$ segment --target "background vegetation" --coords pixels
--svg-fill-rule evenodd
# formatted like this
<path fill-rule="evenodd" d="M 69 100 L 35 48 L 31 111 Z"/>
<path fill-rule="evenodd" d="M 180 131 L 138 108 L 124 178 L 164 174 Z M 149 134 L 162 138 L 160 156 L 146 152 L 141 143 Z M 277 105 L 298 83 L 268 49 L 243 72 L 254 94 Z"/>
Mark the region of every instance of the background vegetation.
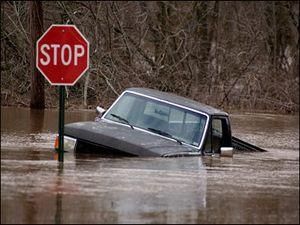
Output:
<path fill-rule="evenodd" d="M 43 33 L 51 24 L 75 24 L 90 42 L 90 69 L 75 86 L 67 88 L 67 106 L 73 108 L 93 108 L 99 104 L 106 107 L 127 87 L 147 87 L 172 92 L 227 110 L 263 110 L 290 113 L 299 112 L 299 1 L 170 1 L 119 1 L 115 2 L 105 1 L 45 1 L 40 3 L 39 12 L 42 16 Z M 30 64 L 34 44 L 30 36 L 32 28 L 31 2 L 19 1 L 1 1 L 1 105 L 15 105 L 30 106 L 32 86 L 32 68 Z M 56 107 L 58 103 L 58 88 L 45 83 L 45 107 Z"/>

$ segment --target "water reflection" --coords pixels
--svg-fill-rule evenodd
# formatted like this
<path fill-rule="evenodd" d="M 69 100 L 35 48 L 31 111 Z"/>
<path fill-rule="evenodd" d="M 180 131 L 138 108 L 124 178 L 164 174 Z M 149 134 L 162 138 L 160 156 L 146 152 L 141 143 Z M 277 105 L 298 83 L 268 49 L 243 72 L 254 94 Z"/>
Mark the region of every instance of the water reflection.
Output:
<path fill-rule="evenodd" d="M 62 193 L 59 191 L 57 191 L 56 198 L 56 205 L 55 220 L 55 224 L 62 224 Z M 57 180 L 57 189 L 59 190 L 62 185 L 63 163 L 58 163 Z"/>
<path fill-rule="evenodd" d="M 44 120 L 44 116 L 45 112 L 44 110 L 32 109 L 30 111 L 30 133 L 37 133 L 42 131 L 43 130 Z"/>
<path fill-rule="evenodd" d="M 154 159 L 122 158 L 94 158 L 83 160 L 76 160 L 74 165 L 68 165 L 67 170 L 64 171 L 64 188 L 68 184 L 73 184 L 76 188 L 76 198 L 79 198 L 81 204 L 71 210 L 77 211 L 70 222 L 82 221 L 87 223 L 97 221 L 103 223 L 131 223 L 144 220 L 150 222 L 155 222 L 151 215 L 163 216 L 164 221 L 172 221 L 184 216 L 188 218 L 194 219 L 197 209 L 205 207 L 206 201 L 206 172 L 202 164 L 201 159 L 196 158 L 191 162 L 179 160 L 155 159 L 156 163 L 152 163 Z M 82 215 L 91 215 L 83 220 Z M 64 196 L 70 194 L 65 189 Z M 68 214 L 65 208 L 64 215 Z"/>

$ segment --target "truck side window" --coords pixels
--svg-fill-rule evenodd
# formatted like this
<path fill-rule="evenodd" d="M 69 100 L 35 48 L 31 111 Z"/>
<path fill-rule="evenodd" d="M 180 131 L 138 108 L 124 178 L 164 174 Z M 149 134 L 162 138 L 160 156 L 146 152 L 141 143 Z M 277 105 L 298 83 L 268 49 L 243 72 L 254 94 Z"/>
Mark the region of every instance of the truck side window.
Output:
<path fill-rule="evenodd" d="M 223 147 L 230 147 L 231 145 L 231 134 L 229 122 L 227 118 L 217 117 L 216 118 L 212 118 L 212 120 L 210 126 L 208 130 L 208 135 L 206 139 L 205 147 L 204 148 L 204 152 L 209 153 L 209 152 L 220 153 L 220 148 Z"/>
<path fill-rule="evenodd" d="M 223 131 L 222 127 L 222 123 L 221 119 L 213 119 L 212 122 L 212 148 L 213 152 L 218 153 L 220 152 L 220 148 L 222 147 Z"/>

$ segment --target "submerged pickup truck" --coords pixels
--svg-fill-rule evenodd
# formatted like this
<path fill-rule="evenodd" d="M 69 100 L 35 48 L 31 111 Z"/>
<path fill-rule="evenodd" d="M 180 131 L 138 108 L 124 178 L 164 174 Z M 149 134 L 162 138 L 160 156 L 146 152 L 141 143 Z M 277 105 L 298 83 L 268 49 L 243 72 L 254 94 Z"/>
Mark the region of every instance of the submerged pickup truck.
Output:
<path fill-rule="evenodd" d="M 232 136 L 229 116 L 227 113 L 207 105 L 174 94 L 146 88 L 129 88 L 124 91 L 107 110 L 97 107 L 98 115 L 94 121 L 78 122 L 67 124 L 65 126 L 64 138 L 65 148 L 72 149 L 77 152 L 94 152 L 102 155 L 156 157 L 198 156 L 219 154 L 222 156 L 232 156 L 234 151 L 266 151 Z"/>

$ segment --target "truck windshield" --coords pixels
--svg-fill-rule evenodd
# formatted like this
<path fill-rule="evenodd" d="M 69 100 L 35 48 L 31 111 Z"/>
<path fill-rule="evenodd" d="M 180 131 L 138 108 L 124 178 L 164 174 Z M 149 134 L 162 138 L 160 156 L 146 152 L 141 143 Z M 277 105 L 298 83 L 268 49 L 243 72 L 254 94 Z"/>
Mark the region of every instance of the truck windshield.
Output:
<path fill-rule="evenodd" d="M 121 123 L 128 124 L 133 127 L 137 127 L 141 129 L 167 137 L 172 138 L 180 143 L 185 143 L 197 147 L 200 145 L 207 119 L 205 115 L 168 103 L 151 98 L 128 92 L 126 92 L 120 97 L 112 107 L 108 110 L 104 116 L 104 118 L 110 120 Z M 122 120 L 118 119 L 122 117 Z"/>

